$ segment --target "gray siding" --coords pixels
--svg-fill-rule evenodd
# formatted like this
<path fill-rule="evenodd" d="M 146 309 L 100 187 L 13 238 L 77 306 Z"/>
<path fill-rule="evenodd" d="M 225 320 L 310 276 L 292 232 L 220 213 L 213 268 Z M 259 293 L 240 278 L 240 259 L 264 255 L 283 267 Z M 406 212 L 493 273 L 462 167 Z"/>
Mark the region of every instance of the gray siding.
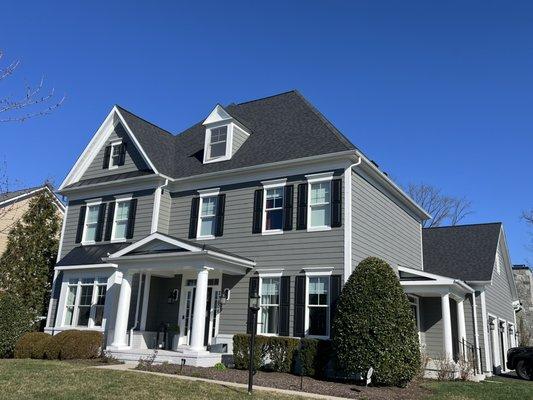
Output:
<path fill-rule="evenodd" d="M 393 267 L 401 266 L 422 269 L 421 222 L 396 203 L 372 182 L 353 170 L 352 175 L 352 256 L 353 268 L 363 259 L 370 256 L 374 256 L 384 259 Z"/>
<path fill-rule="evenodd" d="M 238 127 L 234 127 L 233 132 L 232 154 L 233 156 L 246 140 L 248 137 L 248 135 Z"/>
<path fill-rule="evenodd" d="M 170 217 L 171 211 L 171 204 L 172 202 L 170 194 L 168 190 L 163 189 L 161 196 L 160 208 L 159 213 L 158 226 L 157 230 L 162 233 L 168 234 L 169 232 Z"/>
<path fill-rule="evenodd" d="M 420 299 L 420 308 L 421 330 L 423 337 L 423 345 L 424 351 L 430 358 L 442 358 L 443 352 L 443 328 L 441 304 L 441 298 L 433 298 L 425 297 Z"/>
<path fill-rule="evenodd" d="M 506 258 L 504 255 L 502 246 L 505 246 L 501 234 L 496 256 L 499 260 L 500 268 L 500 272 L 497 271 L 497 262 L 495 262 L 492 278 L 492 284 L 487 287 L 486 294 L 487 312 L 494 315 L 499 318 L 504 319 L 510 322 L 514 322 L 514 310 L 512 306 L 513 297 L 511 292 L 512 278 L 512 274 L 511 267 L 508 263 Z"/>
<path fill-rule="evenodd" d="M 226 194 L 224 236 L 205 242 L 210 245 L 255 260 L 258 268 L 284 268 L 284 275 L 293 276 L 300 273 L 303 267 L 334 267 L 334 274 L 343 274 L 343 227 L 323 232 L 296 231 L 296 214 L 297 184 L 304 182 L 303 177 L 298 177 L 288 177 L 287 184 L 294 184 L 293 230 L 279 235 L 270 235 L 252 234 L 252 224 L 254 191 L 262 187 L 259 182 L 221 187 L 220 192 Z M 231 301 L 222 308 L 219 333 L 224 334 L 232 334 L 245 331 L 248 299 L 249 274 L 234 283 L 231 294 Z M 177 237 L 188 238 L 191 202 L 196 192 L 172 194 L 172 207 L 169 234 Z M 291 304 L 293 304 L 295 279 L 291 278 Z M 293 332 L 293 310 L 291 306 L 290 315 L 290 332 Z M 336 171 L 337 177 L 342 177 L 342 171 Z"/>
<path fill-rule="evenodd" d="M 127 133 L 120 123 L 111 134 L 103 147 L 100 150 L 81 178 L 81 180 L 106 176 L 123 173 L 149 169 L 144 160 Z M 105 148 L 109 144 L 118 140 L 122 140 L 127 145 L 124 165 L 114 169 L 103 169 L 103 163 Z"/>
<path fill-rule="evenodd" d="M 137 198 L 137 208 L 135 221 L 134 234 L 132 241 L 136 241 L 150 234 L 152 214 L 153 210 L 154 190 L 146 190 L 132 193 L 133 197 Z M 69 202 L 69 206 L 65 228 L 61 257 L 64 256 L 75 247 L 81 245 L 75 243 L 80 211 L 81 206 L 85 204 L 85 200 L 78 200 Z M 114 196 L 105 196 L 101 198 L 103 202 L 110 202 L 115 200 Z M 106 219 L 109 208 L 107 206 L 106 213 Z M 103 241 L 98 244 L 108 243 L 110 242 Z M 121 196 L 128 193 L 120 193 Z"/>

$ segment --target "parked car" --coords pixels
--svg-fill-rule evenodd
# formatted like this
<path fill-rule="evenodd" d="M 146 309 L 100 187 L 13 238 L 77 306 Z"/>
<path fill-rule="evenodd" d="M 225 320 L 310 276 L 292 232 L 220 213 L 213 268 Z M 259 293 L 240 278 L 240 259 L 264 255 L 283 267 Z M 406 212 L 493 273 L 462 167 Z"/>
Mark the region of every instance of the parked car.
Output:
<path fill-rule="evenodd" d="M 514 369 L 519 377 L 526 380 L 533 380 L 533 347 L 516 347 L 508 350 L 507 357 L 507 368 L 512 370 Z"/>

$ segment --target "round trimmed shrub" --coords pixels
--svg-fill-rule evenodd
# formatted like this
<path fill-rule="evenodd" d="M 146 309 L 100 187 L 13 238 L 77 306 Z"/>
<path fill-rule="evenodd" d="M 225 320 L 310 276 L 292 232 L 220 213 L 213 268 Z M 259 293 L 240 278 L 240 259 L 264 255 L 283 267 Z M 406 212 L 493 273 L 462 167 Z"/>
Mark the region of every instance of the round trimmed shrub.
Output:
<path fill-rule="evenodd" d="M 52 337 L 52 338 L 45 353 L 48 359 L 59 359 L 63 360 L 72 359 L 91 359 L 100 357 L 102 347 L 103 337 L 102 333 L 95 331 L 66 330 Z"/>
<path fill-rule="evenodd" d="M 351 275 L 344 287 L 338 302 L 336 316 L 333 322 L 333 342 L 340 367 L 348 374 L 365 374 L 371 366 L 374 370 L 372 381 L 378 385 L 395 386 L 405 386 L 418 372 L 420 364 L 420 348 L 415 324 L 408 300 L 393 269 L 384 261 L 378 258 L 371 257 L 362 261 Z"/>
<path fill-rule="evenodd" d="M 30 309 L 24 301 L 18 297 L 7 292 L 0 292 L 0 358 L 5 358 L 12 357 L 15 346 L 19 339 L 26 333 L 34 330 L 37 317 L 36 313 Z"/>
<path fill-rule="evenodd" d="M 16 344 L 14 350 L 14 358 L 27 358 L 42 359 L 46 357 L 44 355 L 45 351 L 45 344 L 51 339 L 51 335 L 43 332 L 29 332 L 20 338 Z"/>

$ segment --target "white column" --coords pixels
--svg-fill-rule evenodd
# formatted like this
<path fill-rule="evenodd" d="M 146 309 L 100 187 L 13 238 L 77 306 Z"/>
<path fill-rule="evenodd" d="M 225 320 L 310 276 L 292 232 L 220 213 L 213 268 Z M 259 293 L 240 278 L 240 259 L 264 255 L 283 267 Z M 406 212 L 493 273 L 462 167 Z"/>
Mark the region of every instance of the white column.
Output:
<path fill-rule="evenodd" d="M 453 360 L 453 352 L 452 333 L 451 318 L 449 300 L 449 294 L 442 294 L 441 297 L 442 319 L 443 323 L 443 354 L 445 358 L 449 360 Z"/>
<path fill-rule="evenodd" d="M 482 320 L 483 334 L 484 346 L 485 360 L 485 364 L 486 372 L 493 372 L 490 368 L 491 362 L 490 343 L 489 334 L 489 328 L 487 316 L 488 316 L 487 312 L 485 294 L 483 287 L 480 291 L 480 299 Z"/>
<path fill-rule="evenodd" d="M 151 273 L 147 272 L 145 275 L 144 287 L 143 294 L 143 299 L 141 312 L 140 327 L 139 329 L 144 332 L 146 329 L 147 314 L 149 301 L 150 289 L 151 277 Z"/>
<path fill-rule="evenodd" d="M 464 304 L 464 300 L 456 301 L 457 307 L 457 314 L 458 334 L 458 338 L 459 342 L 460 350 L 465 360 L 467 360 L 466 343 L 463 347 L 463 340 L 466 341 L 466 330 L 465 323 Z"/>
<path fill-rule="evenodd" d="M 492 365 L 497 372 L 499 366 L 501 368 L 500 350 L 499 331 L 499 327 L 498 320 L 492 317 L 491 320 L 494 324 L 494 328 L 491 332 L 492 340 L 492 358 L 493 356 Z"/>
<path fill-rule="evenodd" d="M 200 351 L 205 350 L 204 345 L 205 324 L 207 300 L 208 280 L 208 268 L 203 268 L 198 272 L 197 277 L 196 291 L 194 303 L 194 310 L 190 346 L 192 350 Z"/>
<path fill-rule="evenodd" d="M 113 342 L 111 346 L 116 349 L 124 348 L 128 347 L 127 338 L 127 326 L 128 322 L 131 297 L 131 285 L 132 275 L 129 273 L 122 273 L 122 277 L 115 321 Z"/>

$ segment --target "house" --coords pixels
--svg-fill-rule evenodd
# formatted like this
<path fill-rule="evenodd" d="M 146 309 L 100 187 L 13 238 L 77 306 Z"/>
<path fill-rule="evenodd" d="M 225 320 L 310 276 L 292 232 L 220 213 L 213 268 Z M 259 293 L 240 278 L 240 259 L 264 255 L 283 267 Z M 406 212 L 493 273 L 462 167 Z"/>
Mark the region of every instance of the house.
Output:
<path fill-rule="evenodd" d="M 156 361 L 186 362 L 191 365 L 212 365 L 221 360 L 221 353 L 232 351 L 232 335 L 253 330 L 247 308 L 250 295 L 256 292 L 262 297 L 257 329 L 260 334 L 301 337 L 330 338 L 330 325 L 342 286 L 360 261 L 371 255 L 384 259 L 399 273 L 419 324 L 426 323 L 426 297 L 434 318 L 437 307 L 443 315 L 431 331 L 440 330 L 440 338 L 421 332 L 420 341 L 428 351 L 453 357 L 453 351 L 451 299 L 465 302 L 474 289 L 460 280 L 425 271 L 422 222 L 430 217 L 298 92 L 294 91 L 239 104 L 216 105 L 205 119 L 175 135 L 115 105 L 61 185 L 59 192 L 69 198 L 46 328 L 51 334 L 71 328 L 100 330 L 105 333 L 107 350 L 122 360 L 136 360 L 154 348 L 171 348 L 158 353 Z M 421 281 L 425 290 L 416 290 Z"/>
<path fill-rule="evenodd" d="M 527 265 L 522 264 L 513 266 L 513 273 L 518 294 L 518 298 L 521 304 L 521 311 L 517 314 L 518 324 L 518 331 L 520 334 L 520 321 L 521 319 L 523 324 L 524 336 L 529 336 L 529 345 L 533 345 L 533 274 L 531 268 Z M 526 338 L 522 339 L 527 342 Z"/>
<path fill-rule="evenodd" d="M 479 369 L 485 374 L 498 373 L 506 370 L 507 350 L 517 344 L 517 328 L 515 312 L 519 304 L 503 227 L 501 223 L 482 224 L 427 228 L 423 229 L 424 271 L 432 280 L 420 281 L 418 285 L 412 282 L 404 286 L 408 292 L 424 292 L 426 287 L 437 285 L 452 285 L 467 292 L 463 299 L 457 292 L 449 296 L 449 311 L 451 315 L 452 325 L 444 329 L 445 339 L 452 350 L 453 358 L 457 359 L 459 353 L 466 351 L 467 355 L 475 354 Z M 438 358 L 439 354 L 432 342 L 439 343 L 443 338 L 443 319 L 440 312 L 439 299 L 424 297 L 420 299 L 421 315 L 421 335 L 425 335 L 426 352 L 432 357 Z"/>
<path fill-rule="evenodd" d="M 57 207 L 58 213 L 62 218 L 65 211 L 65 207 L 60 198 L 54 193 L 53 189 L 50 185 L 46 184 L 41 186 L 18 190 L 4 193 L 0 195 L 0 255 L 4 252 L 7 246 L 9 232 L 29 209 L 30 201 L 36 196 L 44 192 L 49 194 Z"/>

